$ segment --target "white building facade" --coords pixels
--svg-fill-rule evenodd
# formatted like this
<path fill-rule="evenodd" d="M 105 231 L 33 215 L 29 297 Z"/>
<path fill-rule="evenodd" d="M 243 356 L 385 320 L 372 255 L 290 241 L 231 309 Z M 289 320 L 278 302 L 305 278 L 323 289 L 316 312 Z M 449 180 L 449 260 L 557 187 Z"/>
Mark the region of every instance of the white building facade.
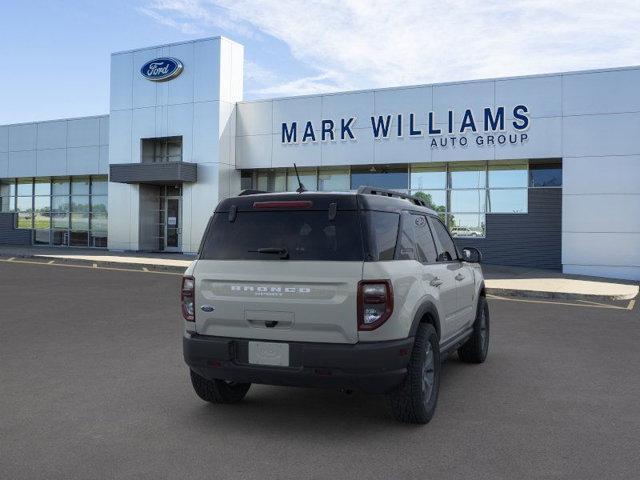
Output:
<path fill-rule="evenodd" d="M 211 212 L 222 198 L 238 194 L 243 189 L 283 191 L 297 188 L 291 169 L 295 162 L 309 190 L 353 190 L 364 184 L 411 192 L 438 209 L 460 245 L 478 246 L 488 263 L 556 268 L 571 273 L 640 280 L 640 90 L 640 67 L 415 86 L 242 102 L 243 46 L 224 38 L 217 37 L 112 54 L 111 61 L 111 102 L 109 115 L 94 117 L 0 126 L 0 243 L 95 247 L 115 250 L 196 252 Z"/>

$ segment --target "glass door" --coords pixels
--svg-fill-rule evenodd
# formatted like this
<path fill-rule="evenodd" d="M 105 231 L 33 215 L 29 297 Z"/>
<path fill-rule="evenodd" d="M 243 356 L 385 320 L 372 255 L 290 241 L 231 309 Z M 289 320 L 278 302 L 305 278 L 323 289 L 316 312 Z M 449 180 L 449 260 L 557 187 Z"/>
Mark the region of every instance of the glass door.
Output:
<path fill-rule="evenodd" d="M 181 197 L 166 197 L 165 204 L 166 219 L 165 228 L 165 251 L 174 251 L 176 252 L 181 251 Z"/>

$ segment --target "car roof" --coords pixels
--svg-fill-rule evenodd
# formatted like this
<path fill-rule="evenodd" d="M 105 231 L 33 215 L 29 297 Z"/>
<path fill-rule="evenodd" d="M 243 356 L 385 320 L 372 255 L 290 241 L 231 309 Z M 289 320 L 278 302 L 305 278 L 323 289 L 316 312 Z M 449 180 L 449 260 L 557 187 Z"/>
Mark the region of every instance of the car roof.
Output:
<path fill-rule="evenodd" d="M 304 200 L 313 202 L 312 210 L 327 210 L 330 203 L 337 203 L 337 210 L 374 210 L 399 212 L 408 210 L 435 216 L 439 215 L 435 211 L 424 206 L 414 203 L 409 196 L 404 195 L 405 198 L 394 196 L 387 196 L 386 190 L 376 190 L 377 194 L 359 192 L 316 192 L 306 191 L 301 193 L 291 192 L 272 193 L 251 191 L 243 192 L 238 196 L 225 199 L 218 204 L 215 212 L 228 212 L 233 207 L 238 210 L 253 210 L 255 202 L 284 201 L 295 201 Z"/>

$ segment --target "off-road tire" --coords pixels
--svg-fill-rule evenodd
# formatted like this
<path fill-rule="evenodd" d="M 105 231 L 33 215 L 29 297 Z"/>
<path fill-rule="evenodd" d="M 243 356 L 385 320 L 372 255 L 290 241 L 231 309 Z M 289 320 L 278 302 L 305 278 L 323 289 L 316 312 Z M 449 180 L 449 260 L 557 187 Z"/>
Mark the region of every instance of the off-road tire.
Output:
<path fill-rule="evenodd" d="M 487 356 L 489 344 L 489 339 L 490 325 L 488 304 L 485 297 L 480 297 L 479 299 L 476 317 L 473 328 L 473 332 L 471 336 L 458 350 L 458 355 L 461 361 L 468 363 L 474 363 L 478 364 L 484 362 Z"/>
<path fill-rule="evenodd" d="M 232 383 L 217 379 L 209 380 L 199 375 L 190 369 L 190 376 L 193 388 L 198 396 L 202 399 L 208 402 L 220 404 L 232 404 L 240 402 L 245 396 L 251 385 L 250 383 Z"/>
<path fill-rule="evenodd" d="M 402 384 L 394 391 L 387 395 L 387 402 L 394 418 L 404 423 L 424 424 L 428 423 L 434 415 L 436 406 L 440 382 L 441 366 L 438 337 L 433 325 L 421 323 L 417 331 L 413 348 L 407 370 L 407 374 Z M 431 386 L 427 386 L 427 369 L 430 369 Z"/>

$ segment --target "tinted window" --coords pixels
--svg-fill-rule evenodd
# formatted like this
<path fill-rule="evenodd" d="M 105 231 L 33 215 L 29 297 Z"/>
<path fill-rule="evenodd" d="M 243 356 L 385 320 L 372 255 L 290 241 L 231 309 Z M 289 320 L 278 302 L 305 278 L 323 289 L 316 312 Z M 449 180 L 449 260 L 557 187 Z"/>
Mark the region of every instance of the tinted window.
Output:
<path fill-rule="evenodd" d="M 368 261 L 378 261 L 393 260 L 398 236 L 399 218 L 399 214 L 390 212 L 368 211 L 363 213 L 366 226 L 368 233 L 367 237 L 368 241 Z"/>
<path fill-rule="evenodd" d="M 562 169 L 560 164 L 542 164 L 538 165 L 530 165 L 529 173 L 530 179 L 529 185 L 532 187 L 557 187 L 562 186 Z"/>
<path fill-rule="evenodd" d="M 272 253 L 260 253 L 255 250 L 267 248 L 286 249 L 291 260 L 363 261 L 362 237 L 357 212 L 349 211 L 339 211 L 334 220 L 329 220 L 327 211 L 263 211 L 261 212 L 238 212 L 234 221 L 230 223 L 228 213 L 223 212 L 215 214 L 201 248 L 200 258 L 208 260 L 281 260 L 281 255 Z"/>
<path fill-rule="evenodd" d="M 401 189 L 405 190 L 408 188 L 409 176 L 407 166 L 376 166 L 375 168 L 369 167 L 352 167 L 351 172 L 351 189 L 355 190 L 362 186 L 372 186 L 393 189 Z"/>
<path fill-rule="evenodd" d="M 437 254 L 436 249 L 426 217 L 423 215 L 411 215 L 415 235 L 417 255 L 417 260 L 423 263 L 431 263 L 436 261 Z"/>
<path fill-rule="evenodd" d="M 398 239 L 398 247 L 396 253 L 395 259 L 400 260 L 415 260 L 417 257 L 415 243 L 415 235 L 413 223 L 413 216 L 407 212 L 403 212 L 402 217 L 401 226 Z"/>
<path fill-rule="evenodd" d="M 440 221 L 430 217 L 429 221 L 435 237 L 437 240 L 437 262 L 443 262 L 457 260 L 457 255 L 454 243 L 451 237 L 444 226 Z"/>

